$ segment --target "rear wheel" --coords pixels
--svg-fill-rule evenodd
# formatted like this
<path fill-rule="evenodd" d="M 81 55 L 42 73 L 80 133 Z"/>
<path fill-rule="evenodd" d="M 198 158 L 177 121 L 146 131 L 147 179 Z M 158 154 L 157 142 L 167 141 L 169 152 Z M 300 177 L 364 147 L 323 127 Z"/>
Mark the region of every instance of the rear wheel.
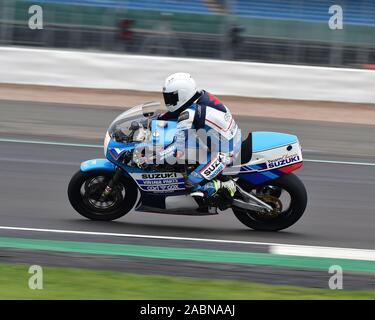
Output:
<path fill-rule="evenodd" d="M 268 231 L 276 231 L 288 228 L 299 220 L 304 213 L 307 203 L 307 193 L 304 185 L 298 177 L 292 173 L 290 173 L 261 186 L 254 188 L 242 181 L 241 182 L 241 186 L 248 192 L 253 191 L 259 199 L 272 206 L 273 211 L 268 213 L 263 213 L 235 207 L 232 208 L 235 215 L 243 224 L 255 230 Z"/>
<path fill-rule="evenodd" d="M 123 216 L 131 210 L 135 204 L 137 199 L 138 190 L 133 181 L 125 177 L 121 177 L 119 182 L 114 186 L 112 191 L 109 196 L 104 199 L 102 197 L 102 193 L 113 176 L 113 172 L 98 170 L 87 172 L 78 171 L 72 178 L 68 187 L 68 194 L 69 200 L 74 209 L 83 216 L 89 219 L 94 220 L 109 221 L 117 219 Z"/>

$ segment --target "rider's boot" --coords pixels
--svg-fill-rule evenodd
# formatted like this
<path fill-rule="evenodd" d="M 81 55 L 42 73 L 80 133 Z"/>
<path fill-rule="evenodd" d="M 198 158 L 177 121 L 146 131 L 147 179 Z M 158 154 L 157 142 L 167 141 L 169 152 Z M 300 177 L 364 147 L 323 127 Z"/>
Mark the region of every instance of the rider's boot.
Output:
<path fill-rule="evenodd" d="M 223 191 L 232 199 L 236 191 L 236 185 L 234 181 L 230 180 L 224 182 L 215 179 L 209 182 L 208 182 L 202 186 L 199 185 L 195 190 L 195 191 L 189 194 L 192 195 L 190 196 L 203 198 L 204 197 L 211 197 L 217 193 L 219 191 Z"/>

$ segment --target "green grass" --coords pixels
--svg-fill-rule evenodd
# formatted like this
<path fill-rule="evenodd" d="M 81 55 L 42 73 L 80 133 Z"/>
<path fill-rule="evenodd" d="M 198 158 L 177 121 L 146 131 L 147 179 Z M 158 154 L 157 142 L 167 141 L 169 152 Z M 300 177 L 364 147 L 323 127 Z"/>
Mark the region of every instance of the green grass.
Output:
<path fill-rule="evenodd" d="M 27 286 L 30 275 L 28 271 L 29 266 L 17 264 L 0 264 L 0 299 L 185 299 L 311 299 L 375 299 L 375 292 L 320 289 L 311 289 L 299 287 L 258 284 L 242 281 L 189 278 L 167 276 L 145 275 L 117 272 L 89 270 L 88 269 L 43 267 L 44 286 L 43 290 L 32 290 Z"/>

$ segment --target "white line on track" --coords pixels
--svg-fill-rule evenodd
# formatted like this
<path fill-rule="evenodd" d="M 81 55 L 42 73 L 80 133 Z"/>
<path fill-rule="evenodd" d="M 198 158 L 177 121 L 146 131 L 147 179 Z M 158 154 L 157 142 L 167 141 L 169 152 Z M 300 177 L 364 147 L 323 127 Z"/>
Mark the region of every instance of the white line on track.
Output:
<path fill-rule="evenodd" d="M 374 166 L 375 168 L 375 163 L 361 162 L 342 161 L 330 160 L 311 159 L 303 159 L 303 161 L 308 162 L 319 163 L 334 164 L 347 165 L 366 166 Z"/>
<path fill-rule="evenodd" d="M 88 144 L 74 143 L 60 142 L 50 141 L 30 140 L 14 139 L 0 138 L 0 142 L 17 143 L 33 144 L 46 145 L 66 146 L 78 147 L 95 148 L 103 148 L 103 145 Z"/>
<path fill-rule="evenodd" d="M 75 147 L 98 148 L 103 148 L 103 146 L 101 145 L 91 144 L 69 143 L 64 142 L 46 141 L 26 140 L 14 139 L 0 138 L 0 142 L 15 143 L 35 144 L 46 145 L 66 146 Z M 347 161 L 325 160 L 315 159 L 304 159 L 305 162 L 317 163 L 334 164 L 346 165 L 369 166 L 374 166 L 375 168 L 375 163 Z"/>
<path fill-rule="evenodd" d="M 254 242 L 234 240 L 216 239 L 197 238 L 168 236 L 154 235 L 127 234 L 121 233 L 112 233 L 104 232 L 86 231 L 72 230 L 50 229 L 36 228 L 18 227 L 0 226 L 0 230 L 10 230 L 21 231 L 40 232 L 50 233 L 73 234 L 85 235 L 106 236 L 114 237 L 137 238 L 151 239 L 172 240 L 186 241 L 205 242 L 219 243 L 236 244 L 259 245 L 272 245 L 272 243 L 260 242 Z"/>
<path fill-rule="evenodd" d="M 269 246 L 269 253 L 279 255 L 297 256 L 306 257 L 332 258 L 341 259 L 375 261 L 375 250 L 332 247 L 324 247 L 300 245 L 282 244 L 277 243 L 257 242 L 233 240 L 199 238 L 151 235 L 130 234 L 101 232 L 88 231 L 70 230 L 52 229 L 32 228 L 20 227 L 0 226 L 0 230 L 26 231 L 33 232 L 68 234 L 91 235 L 106 237 L 140 238 L 145 239 L 152 239 L 199 242 L 214 243 L 239 244 L 265 246 Z"/>
<path fill-rule="evenodd" d="M 70 166 L 75 166 L 79 165 L 79 162 L 58 161 L 54 161 L 37 159 L 24 159 L 16 158 L 0 157 L 0 162 L 4 162 L 21 163 L 41 164 L 51 165 Z"/>
<path fill-rule="evenodd" d="M 270 253 L 279 255 L 312 257 L 327 258 L 343 259 L 358 260 L 375 261 L 375 250 L 356 249 L 344 248 L 338 248 L 322 247 L 314 246 L 284 245 L 275 245 L 270 245 Z"/>

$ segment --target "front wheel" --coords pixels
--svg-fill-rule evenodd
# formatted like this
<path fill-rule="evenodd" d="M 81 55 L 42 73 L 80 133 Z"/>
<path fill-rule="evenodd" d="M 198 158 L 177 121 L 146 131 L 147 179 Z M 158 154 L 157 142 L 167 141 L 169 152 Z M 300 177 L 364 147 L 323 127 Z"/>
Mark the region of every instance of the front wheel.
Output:
<path fill-rule="evenodd" d="M 262 213 L 235 207 L 232 208 L 235 215 L 243 224 L 255 230 L 266 231 L 277 231 L 288 228 L 299 220 L 304 213 L 307 203 L 307 193 L 304 185 L 298 177 L 292 173 L 290 173 L 275 180 L 254 189 L 248 185 L 243 181 L 240 181 L 241 185 L 247 192 L 254 191 L 257 197 L 266 203 L 272 206 L 274 210 L 269 213 Z"/>
<path fill-rule="evenodd" d="M 78 213 L 87 218 L 92 220 L 109 221 L 117 219 L 123 216 L 131 210 L 137 201 L 138 190 L 133 181 L 130 180 L 123 176 L 122 176 L 117 184 L 113 189 L 110 195 L 103 200 L 101 196 L 108 183 L 112 178 L 114 173 L 109 171 L 96 170 L 94 171 L 86 172 L 78 171 L 72 178 L 68 187 L 68 197 L 72 206 Z"/>

